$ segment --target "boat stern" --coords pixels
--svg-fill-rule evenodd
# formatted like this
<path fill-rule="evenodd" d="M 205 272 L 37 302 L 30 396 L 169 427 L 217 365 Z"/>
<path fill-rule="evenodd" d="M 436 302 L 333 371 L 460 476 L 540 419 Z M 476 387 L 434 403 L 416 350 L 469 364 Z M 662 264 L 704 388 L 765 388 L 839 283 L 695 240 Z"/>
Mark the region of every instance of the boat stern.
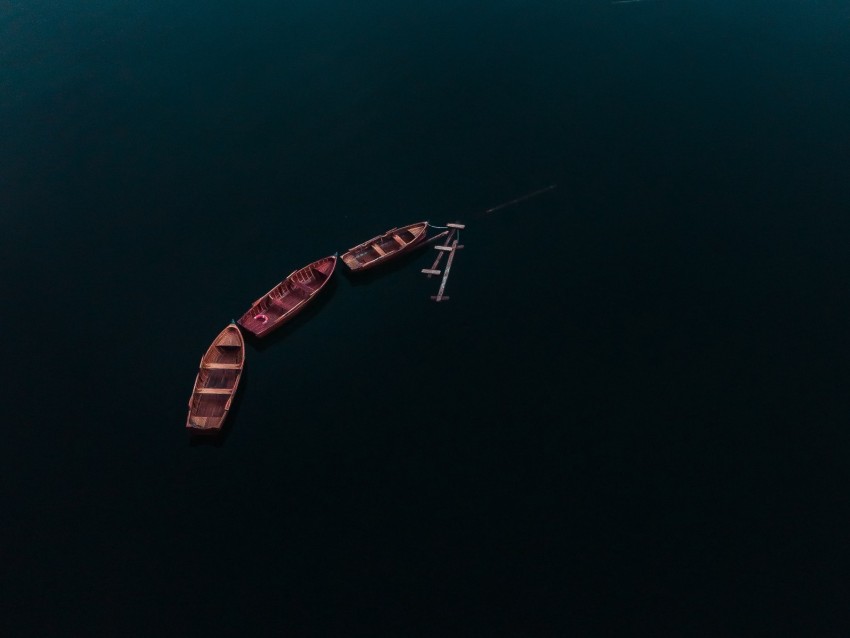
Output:
<path fill-rule="evenodd" d="M 187 419 L 186 428 L 187 432 L 193 436 L 197 435 L 202 436 L 212 436 L 217 435 L 221 431 L 223 423 L 223 418 L 211 417 L 201 417 L 189 415 Z"/>

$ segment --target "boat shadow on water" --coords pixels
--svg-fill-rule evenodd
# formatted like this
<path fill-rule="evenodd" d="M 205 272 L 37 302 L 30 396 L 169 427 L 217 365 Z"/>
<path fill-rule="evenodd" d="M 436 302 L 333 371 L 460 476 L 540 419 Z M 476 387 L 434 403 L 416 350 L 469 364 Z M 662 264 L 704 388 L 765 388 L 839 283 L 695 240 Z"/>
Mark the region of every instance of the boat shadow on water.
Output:
<path fill-rule="evenodd" d="M 373 268 L 357 272 L 352 272 L 343 265 L 343 275 L 349 282 L 352 286 L 357 287 L 371 284 L 378 280 L 410 267 L 412 263 L 421 258 L 426 251 L 422 250 L 428 246 L 424 243 L 401 255 L 392 260 Z"/>
<path fill-rule="evenodd" d="M 300 312 L 282 326 L 263 338 L 259 338 L 243 329 L 246 343 L 250 344 L 256 352 L 263 352 L 284 340 L 317 315 L 328 304 L 338 288 L 338 283 L 336 277 L 332 277 L 321 292 Z"/>
<path fill-rule="evenodd" d="M 190 447 L 199 447 L 203 446 L 220 447 L 224 445 L 238 419 L 239 414 L 242 402 L 242 397 L 246 391 L 247 373 L 243 370 L 239 383 L 239 387 L 233 398 L 227 417 L 224 422 L 220 431 L 215 434 L 194 434 L 189 431 L 189 443 Z"/>

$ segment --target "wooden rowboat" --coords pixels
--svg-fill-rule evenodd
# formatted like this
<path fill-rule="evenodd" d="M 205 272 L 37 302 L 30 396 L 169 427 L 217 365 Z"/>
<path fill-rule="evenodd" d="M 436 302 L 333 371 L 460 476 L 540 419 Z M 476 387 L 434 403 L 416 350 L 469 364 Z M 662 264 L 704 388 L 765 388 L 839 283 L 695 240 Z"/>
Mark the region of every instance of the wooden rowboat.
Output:
<path fill-rule="evenodd" d="M 399 228 L 394 228 L 354 247 L 345 252 L 341 257 L 350 270 L 354 271 L 365 270 L 386 262 L 407 252 L 425 240 L 428 226 L 428 222 L 419 222 Z"/>
<path fill-rule="evenodd" d="M 201 359 L 200 367 L 189 403 L 189 411 L 186 426 L 192 434 L 214 434 L 220 431 L 229 410 L 240 380 L 245 360 L 245 343 L 239 328 L 234 324 L 230 324 L 219 334 Z"/>
<path fill-rule="evenodd" d="M 238 324 L 256 336 L 263 337 L 285 323 L 299 313 L 325 286 L 332 277 L 338 257 L 334 255 L 319 260 L 291 274 L 279 284 L 255 302 L 249 310 L 238 320 Z"/>

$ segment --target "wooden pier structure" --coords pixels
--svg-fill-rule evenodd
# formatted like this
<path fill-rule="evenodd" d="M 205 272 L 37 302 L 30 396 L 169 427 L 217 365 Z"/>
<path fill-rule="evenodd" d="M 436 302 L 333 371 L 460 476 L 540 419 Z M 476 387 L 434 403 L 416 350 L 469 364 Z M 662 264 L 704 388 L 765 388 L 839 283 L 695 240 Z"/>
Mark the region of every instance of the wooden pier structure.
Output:
<path fill-rule="evenodd" d="M 433 276 L 438 276 L 442 274 L 442 280 L 437 295 L 431 296 L 431 299 L 437 302 L 449 300 L 449 296 L 444 294 L 446 285 L 454 258 L 458 250 L 463 249 L 463 245 L 458 243 L 459 231 L 466 228 L 464 224 L 456 223 L 447 223 L 448 230 L 445 236 L 444 244 L 433 246 L 438 253 L 431 267 L 421 270 L 429 279 Z M 448 256 L 444 272 L 439 270 L 438 267 L 446 254 Z"/>

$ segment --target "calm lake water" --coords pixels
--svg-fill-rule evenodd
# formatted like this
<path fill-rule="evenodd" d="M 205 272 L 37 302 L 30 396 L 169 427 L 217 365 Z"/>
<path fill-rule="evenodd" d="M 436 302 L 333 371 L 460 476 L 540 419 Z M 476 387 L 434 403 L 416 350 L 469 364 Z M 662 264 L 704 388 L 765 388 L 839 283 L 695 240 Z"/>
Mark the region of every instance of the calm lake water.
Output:
<path fill-rule="evenodd" d="M 4 1 L 0 3 L 0 251 L 6 361 L 2 458 L 3 635 L 619 636 L 846 636 L 849 629 L 850 294 L 850 1 L 722 0 L 411 2 Z M 295 268 L 395 226 L 422 220 L 467 222 L 443 305 L 429 301 L 438 284 L 418 273 L 433 257 L 427 250 L 366 278 L 342 273 L 312 310 L 265 342 L 249 344 L 244 381 L 225 436 L 215 444 L 190 442 L 184 431 L 187 403 L 200 356 L 224 325 Z M 481 211 L 550 184 L 556 190 L 489 216 Z"/>

